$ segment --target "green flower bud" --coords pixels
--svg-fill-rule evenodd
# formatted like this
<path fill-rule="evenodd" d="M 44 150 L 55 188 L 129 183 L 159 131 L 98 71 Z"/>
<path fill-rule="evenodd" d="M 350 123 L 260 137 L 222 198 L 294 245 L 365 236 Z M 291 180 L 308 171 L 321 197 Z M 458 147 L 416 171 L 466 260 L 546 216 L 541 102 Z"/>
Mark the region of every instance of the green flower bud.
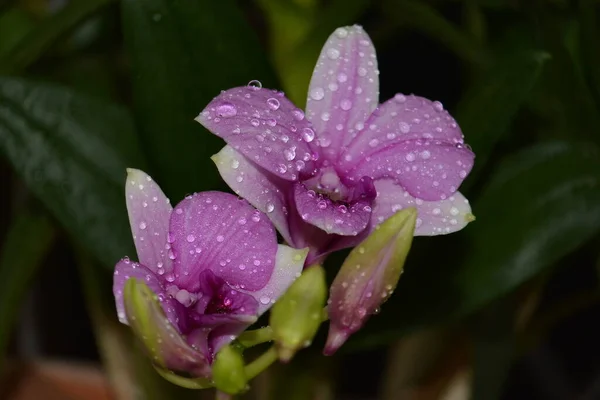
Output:
<path fill-rule="evenodd" d="M 315 265 L 305 270 L 280 299 L 275 304 L 272 308 L 270 316 L 270 324 L 272 328 L 280 360 L 284 362 L 289 361 L 298 350 L 308 346 L 311 342 L 323 320 L 323 313 L 327 292 L 327 286 L 323 266 Z"/>
<path fill-rule="evenodd" d="M 242 354 L 229 344 L 220 349 L 216 356 L 212 367 L 213 377 L 213 382 L 216 388 L 226 393 L 235 394 L 242 392 L 247 388 L 247 378 L 245 372 L 245 366 Z"/>
<path fill-rule="evenodd" d="M 382 223 L 358 246 L 354 248 L 346 259 L 331 286 L 328 310 L 330 321 L 330 330 L 324 353 L 328 355 L 332 354 L 346 341 L 349 336 L 361 328 L 368 318 L 378 310 L 381 305 L 389 298 L 396 286 L 402 272 L 405 260 L 411 247 L 416 222 L 417 212 L 415 208 L 407 208 L 397 213 Z"/>
<path fill-rule="evenodd" d="M 165 370 L 185 373 L 193 376 L 186 385 L 180 386 L 211 387 L 209 380 L 210 374 L 210 364 L 204 355 L 192 348 L 171 324 L 165 314 L 155 293 L 143 283 L 132 278 L 125 283 L 123 295 L 125 310 L 128 322 L 136 337 L 141 340 L 146 352 L 157 367 Z M 187 380 L 181 376 L 180 380 Z"/>

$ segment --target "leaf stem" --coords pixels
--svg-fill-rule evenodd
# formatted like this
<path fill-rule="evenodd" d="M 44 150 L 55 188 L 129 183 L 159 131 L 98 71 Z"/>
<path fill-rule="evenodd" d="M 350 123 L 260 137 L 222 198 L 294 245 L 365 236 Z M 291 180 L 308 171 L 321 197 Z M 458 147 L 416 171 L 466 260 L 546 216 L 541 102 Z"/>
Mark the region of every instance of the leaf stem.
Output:
<path fill-rule="evenodd" d="M 240 344 L 246 348 L 252 347 L 263 343 L 268 342 L 273 340 L 273 329 L 269 326 L 267 326 L 262 328 L 245 332 L 240 335 L 237 340 Z"/>
<path fill-rule="evenodd" d="M 245 367 L 246 376 L 248 380 L 252 379 L 255 377 L 267 368 L 274 362 L 277 360 L 278 356 L 275 346 L 271 346 L 267 351 L 260 356 Z"/>

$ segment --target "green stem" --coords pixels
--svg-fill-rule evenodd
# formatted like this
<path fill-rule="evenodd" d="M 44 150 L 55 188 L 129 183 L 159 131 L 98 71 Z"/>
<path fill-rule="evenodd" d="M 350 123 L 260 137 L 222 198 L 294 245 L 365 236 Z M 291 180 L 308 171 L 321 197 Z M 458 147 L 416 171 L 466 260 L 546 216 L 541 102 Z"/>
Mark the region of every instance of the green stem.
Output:
<path fill-rule="evenodd" d="M 188 389 L 204 389 L 212 387 L 212 386 L 208 380 L 200 378 L 196 379 L 188 378 L 180 376 L 170 371 L 154 366 L 155 370 L 157 371 L 159 375 L 169 382 L 181 387 Z"/>
<path fill-rule="evenodd" d="M 272 346 L 264 353 L 245 367 L 246 376 L 248 380 L 252 379 L 270 366 L 274 362 L 277 360 L 278 356 L 276 348 Z"/>
<path fill-rule="evenodd" d="M 241 334 L 237 339 L 240 344 L 246 348 L 252 347 L 263 343 L 268 342 L 273 340 L 273 330 L 270 326 L 266 326 L 266 327 L 255 330 L 247 331 Z"/>

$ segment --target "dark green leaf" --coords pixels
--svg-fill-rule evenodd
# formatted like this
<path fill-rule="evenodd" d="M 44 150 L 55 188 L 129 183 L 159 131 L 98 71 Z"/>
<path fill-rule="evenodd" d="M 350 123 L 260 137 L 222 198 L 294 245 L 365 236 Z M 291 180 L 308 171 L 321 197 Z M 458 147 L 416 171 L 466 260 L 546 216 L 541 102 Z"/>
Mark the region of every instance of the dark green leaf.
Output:
<path fill-rule="evenodd" d="M 1 250 L 0 263 L 0 313 L 0 366 L 2 362 L 10 334 L 23 298 L 34 275 L 43 262 L 43 258 L 49 249 L 54 239 L 54 230 L 51 223 L 46 217 L 23 210 L 14 220 L 9 228 L 8 234 Z"/>
<path fill-rule="evenodd" d="M 527 98 L 536 81 L 545 62 L 549 58 L 549 54 L 539 51 L 522 51 L 515 53 L 505 53 L 505 58 L 498 61 L 496 65 L 473 82 L 470 90 L 466 93 L 458 107 L 456 116 L 467 141 L 472 147 L 477 157 L 473 174 L 477 174 L 485 164 L 491 151 L 501 137 L 509 128 L 517 113 Z M 473 175 L 469 181 L 475 181 Z"/>
<path fill-rule="evenodd" d="M 402 333 L 428 324 L 441 322 L 473 312 L 492 300 L 514 289 L 584 243 L 600 230 L 600 151 L 592 144 L 573 144 L 558 142 L 538 145 L 506 159 L 491 177 L 481 196 L 473 202 L 477 220 L 453 237 L 421 238 L 408 260 L 405 274 L 390 301 L 382 307 L 382 314 L 391 313 L 394 318 L 372 318 L 361 335 L 357 334 L 354 344 L 375 345 L 396 338 Z M 420 251 L 425 240 L 431 242 L 428 251 Z"/>
<path fill-rule="evenodd" d="M 472 65 L 478 66 L 485 65 L 488 61 L 485 49 L 480 46 L 477 41 L 462 31 L 459 27 L 455 26 L 450 22 L 433 7 L 425 2 L 416 0 L 404 0 L 400 1 L 388 0 L 384 5 L 384 11 L 390 18 L 402 23 L 428 36 L 433 40 L 441 42 L 459 57 Z"/>
<path fill-rule="evenodd" d="M 600 46 L 598 40 L 600 36 L 600 29 L 598 25 L 600 9 L 596 1 L 588 0 L 580 0 L 578 9 L 579 13 L 580 31 L 580 44 L 582 56 L 586 76 L 593 92 L 596 103 L 596 108 L 600 110 Z"/>
<path fill-rule="evenodd" d="M 14 48 L 15 49 L 0 60 L 0 74 L 11 74 L 19 71 L 28 66 L 33 62 L 51 45 L 60 37 L 102 7 L 115 0 L 75 0 L 70 2 L 61 10 L 55 15 L 42 22 L 40 25 L 30 31 L 28 35 L 24 36 Z"/>
<path fill-rule="evenodd" d="M 169 195 L 178 198 L 188 192 L 218 187 L 221 183 L 217 172 L 209 157 L 219 151 L 224 144 L 221 140 L 205 131 L 194 119 L 210 100 L 222 90 L 245 85 L 251 80 L 256 79 L 261 81 L 265 87 L 275 87 L 275 79 L 256 38 L 233 0 L 143 0 L 123 0 L 122 5 L 123 19 L 126 43 L 133 61 L 135 106 L 145 145 L 156 169 L 155 177 L 164 187 Z"/>
<path fill-rule="evenodd" d="M 123 190 L 126 167 L 144 167 L 136 139 L 132 121 L 126 110 L 73 92 L 58 86 L 31 83 L 24 80 L 9 78 L 0 78 L 0 150 L 21 176 L 31 191 L 40 198 L 70 233 L 107 266 L 112 267 L 119 258 L 127 254 L 132 254 L 132 241 L 127 219 Z"/>

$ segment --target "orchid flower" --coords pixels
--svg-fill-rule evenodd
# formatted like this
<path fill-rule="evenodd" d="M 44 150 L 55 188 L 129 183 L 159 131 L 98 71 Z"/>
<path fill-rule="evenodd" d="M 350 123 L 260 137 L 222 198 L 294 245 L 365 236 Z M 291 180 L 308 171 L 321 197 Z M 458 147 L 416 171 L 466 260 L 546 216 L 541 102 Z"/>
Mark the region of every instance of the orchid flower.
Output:
<path fill-rule="evenodd" d="M 167 369 L 186 372 L 196 377 L 211 378 L 211 364 L 220 348 L 230 342 L 265 312 L 300 274 L 307 252 L 278 244 L 275 230 L 265 215 L 234 195 L 218 192 L 204 192 L 188 196 L 173 209 L 158 185 L 141 170 L 128 170 L 126 189 L 126 203 L 139 263 L 125 258 L 117 263 L 114 272 L 114 292 L 118 317 L 122 323 L 128 324 L 132 316 L 128 315 L 123 295 L 127 281 L 133 278 L 146 285 L 156 296 L 164 314 L 153 316 L 152 332 L 165 332 L 157 343 L 163 364 Z"/>
<path fill-rule="evenodd" d="M 379 86 L 376 52 L 370 39 L 361 26 L 340 27 L 330 36 L 321 52 L 310 83 L 305 114 L 279 92 L 263 88 L 253 81 L 248 86 L 226 90 L 213 99 L 195 120 L 228 144 L 213 158 L 222 177 L 234 191 L 268 216 L 287 242 L 295 248 L 310 247 L 308 266 L 332 251 L 357 245 L 378 225 L 400 209 L 414 206 L 418 212 L 415 235 L 434 235 L 450 233 L 461 229 L 473 218 L 468 200 L 456 190 L 473 167 L 474 155 L 464 142 L 462 133 L 456 122 L 439 102 L 412 95 L 397 94 L 391 99 L 378 106 Z"/>

